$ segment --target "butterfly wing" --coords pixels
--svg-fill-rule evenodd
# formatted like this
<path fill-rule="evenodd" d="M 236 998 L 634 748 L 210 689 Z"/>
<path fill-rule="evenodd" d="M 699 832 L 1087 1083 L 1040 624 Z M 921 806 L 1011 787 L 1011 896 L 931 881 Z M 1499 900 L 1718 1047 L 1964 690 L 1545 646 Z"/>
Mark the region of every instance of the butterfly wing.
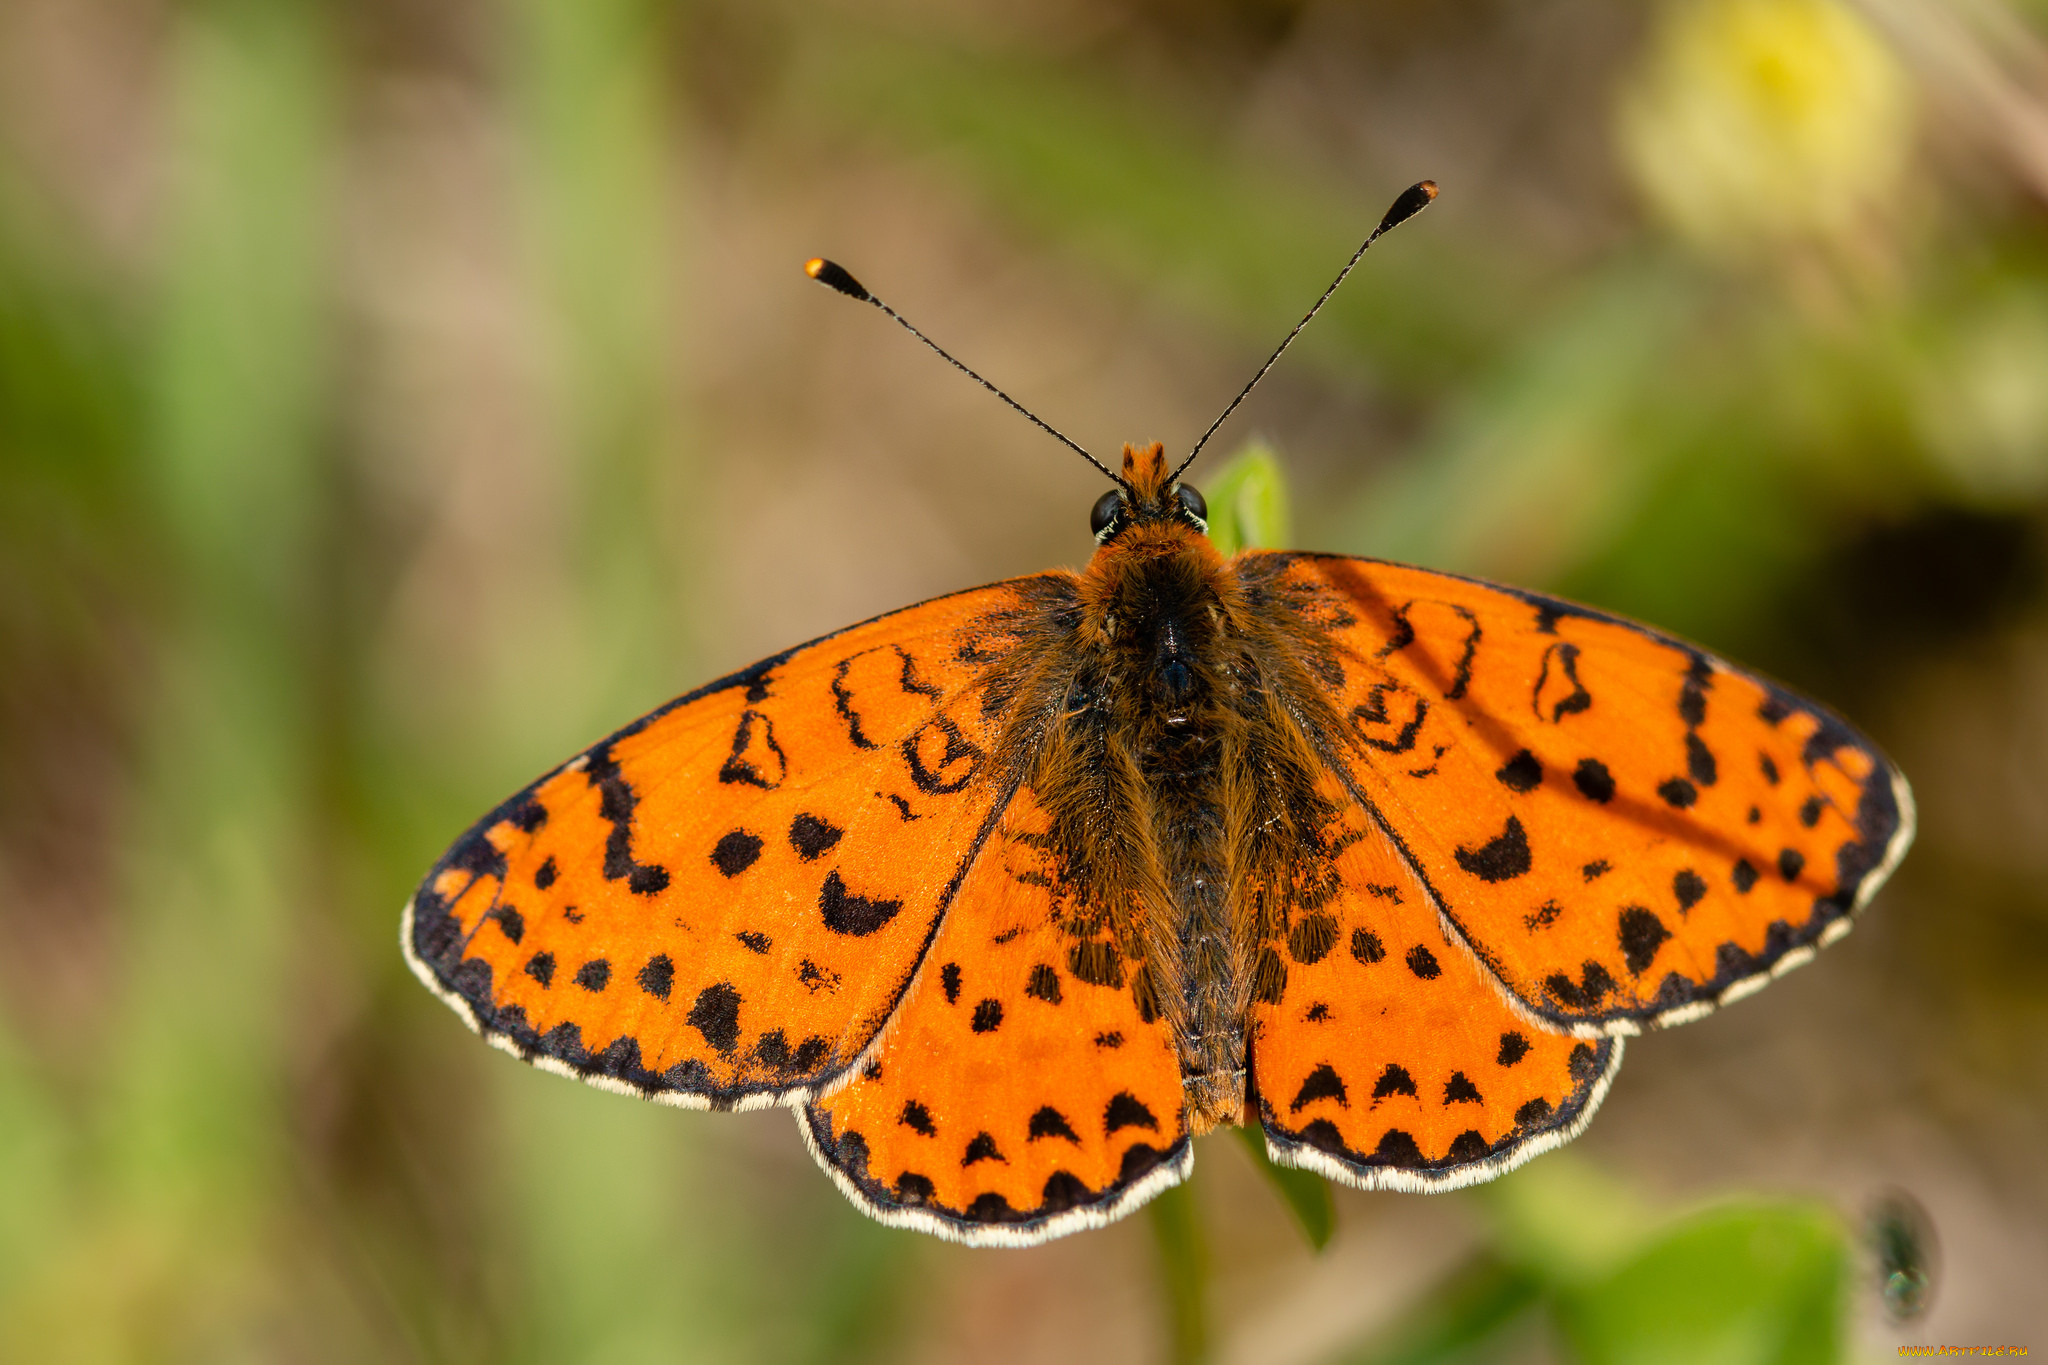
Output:
<path fill-rule="evenodd" d="M 1697 648 L 1644 627 L 1559 600 L 1405 566 L 1343 556 L 1248 556 L 1312 615 L 1335 657 L 1322 661 L 1345 738 L 1327 757 L 1421 882 L 1446 924 L 1529 1015 L 1580 1036 L 1623 1034 L 1693 1018 L 1755 989 L 1839 937 L 1905 852 L 1914 816 L 1906 781 L 1873 744 L 1825 709 Z"/>
<path fill-rule="evenodd" d="M 613 735 L 505 802 L 456 842 L 425 878 L 407 908 L 402 945 L 417 975 L 490 1041 L 536 1064 L 610 1088 L 692 1107 L 750 1107 L 808 1096 L 854 1067 L 893 1013 L 1008 796 L 989 770 L 997 720 L 975 681 L 1015 643 L 1017 624 L 1064 580 L 1049 575 L 977 589 L 908 608 L 786 652 L 692 692 Z"/>
<path fill-rule="evenodd" d="M 1191 1166 L 1179 1062 L 1164 1021 L 1141 1017 L 1122 962 L 1094 955 L 1058 926 L 1066 919 L 1059 861 L 1049 850 L 1050 821 L 1028 788 L 1013 798 L 959 890 L 916 983 L 863 1072 L 845 1087 L 808 1105 L 802 1121 L 814 1154 L 848 1194 L 880 1220 L 980 1245 L 1026 1245 L 1109 1221 L 1186 1176 Z"/>
<path fill-rule="evenodd" d="M 1583 1040 L 1533 1024 L 1511 1004 L 1471 953 L 1449 940 L 1422 881 L 1334 772 L 1323 773 L 1320 794 L 1336 817 L 1316 841 L 1324 866 L 1289 910 L 1278 986 L 1253 1006 L 1251 1061 L 1260 1119 L 1276 1162 L 1308 1168 L 1366 1189 L 1446 1190 L 1490 1178 L 1575 1136 L 1591 1118 L 1621 1060 L 1622 1039 Z"/>

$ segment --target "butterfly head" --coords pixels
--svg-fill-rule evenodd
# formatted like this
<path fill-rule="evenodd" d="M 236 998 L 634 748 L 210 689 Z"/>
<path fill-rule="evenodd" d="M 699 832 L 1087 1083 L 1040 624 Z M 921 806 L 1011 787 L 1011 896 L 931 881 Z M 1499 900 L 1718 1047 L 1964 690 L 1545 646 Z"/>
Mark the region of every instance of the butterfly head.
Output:
<path fill-rule="evenodd" d="M 1172 478 L 1162 445 L 1155 443 L 1142 448 L 1125 445 L 1120 487 L 1104 493 L 1091 510 L 1091 529 L 1099 545 L 1108 545 L 1135 527 L 1156 528 L 1178 536 L 1191 528 L 1196 534 L 1207 534 L 1207 507 L 1199 491 Z"/>

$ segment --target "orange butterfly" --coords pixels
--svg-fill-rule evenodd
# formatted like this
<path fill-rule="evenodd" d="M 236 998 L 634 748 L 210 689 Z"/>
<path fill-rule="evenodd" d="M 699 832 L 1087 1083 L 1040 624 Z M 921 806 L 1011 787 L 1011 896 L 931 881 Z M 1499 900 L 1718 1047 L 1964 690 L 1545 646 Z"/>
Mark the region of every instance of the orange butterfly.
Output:
<path fill-rule="evenodd" d="M 403 949 L 419 977 L 493 1044 L 553 1072 L 686 1108 L 792 1107 L 814 1157 L 856 1204 L 883 1221 L 977 1244 L 1024 1245 L 1119 1217 L 1192 1170 L 1192 1138 L 1224 1123 L 1260 1123 L 1273 1159 L 1364 1188 L 1437 1191 L 1491 1178 L 1578 1134 L 1616 1073 L 1625 1035 L 1696 1018 L 1806 961 L 1841 934 L 1904 854 L 1914 821 L 1907 783 L 1871 743 L 1826 710 L 1684 642 L 1599 612 L 1528 592 L 1366 558 L 1253 550 L 1225 561 L 1206 537 L 1204 502 L 1154 446 L 1132 449 L 1092 514 L 1098 548 L 1085 573 L 1049 572 L 935 599 L 807 643 L 695 690 L 614 734 L 503 803 L 452 845 L 405 908 Z M 1436 193 L 1427 181 L 1407 192 L 1347 264 Z M 889 310 L 834 264 L 812 261 L 814 278 Z"/>

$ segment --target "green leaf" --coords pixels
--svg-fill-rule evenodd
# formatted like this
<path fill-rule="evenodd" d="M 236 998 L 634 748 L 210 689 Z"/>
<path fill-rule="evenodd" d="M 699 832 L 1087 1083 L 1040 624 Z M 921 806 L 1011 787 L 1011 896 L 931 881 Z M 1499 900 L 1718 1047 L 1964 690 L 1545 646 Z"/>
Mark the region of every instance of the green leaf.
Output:
<path fill-rule="evenodd" d="M 1584 1365 L 1828 1365 L 1843 1358 L 1847 1245 L 1844 1232 L 1830 1210 L 1810 1204 L 1756 1202 L 1717 1207 L 1684 1220 L 1609 1275 L 1556 1293 L 1557 1322 Z"/>
<path fill-rule="evenodd" d="M 1247 444 L 1238 454 L 1199 484 L 1207 500 L 1210 539 L 1225 556 L 1247 548 L 1285 548 L 1292 540 L 1290 507 L 1286 479 L 1274 452 L 1261 441 Z"/>
<path fill-rule="evenodd" d="M 1312 1247 L 1319 1252 L 1326 1247 L 1334 1232 L 1334 1205 L 1329 1187 L 1324 1178 L 1310 1171 L 1278 1166 L 1269 1159 L 1262 1132 L 1254 1126 L 1243 1126 L 1233 1130 L 1258 1167 L 1293 1214 Z"/>
<path fill-rule="evenodd" d="M 1546 1284 L 1572 1286 L 1605 1277 L 1644 1246 L 1661 1229 L 1662 1221 L 1625 1185 L 1606 1175 L 1597 1165 L 1571 1152 L 1553 1153 L 1502 1178 L 1470 1190 L 1461 1197 L 1481 1208 L 1493 1231 L 1492 1244 L 1499 1254 L 1530 1271 Z"/>
<path fill-rule="evenodd" d="M 1454 1271 L 1415 1302 L 1389 1331 L 1379 1334 L 1371 1344 L 1343 1358 L 1350 1365 L 1428 1365 L 1471 1358 L 1472 1351 L 1537 1304 L 1543 1291 L 1542 1280 L 1529 1270 L 1484 1251 Z"/>

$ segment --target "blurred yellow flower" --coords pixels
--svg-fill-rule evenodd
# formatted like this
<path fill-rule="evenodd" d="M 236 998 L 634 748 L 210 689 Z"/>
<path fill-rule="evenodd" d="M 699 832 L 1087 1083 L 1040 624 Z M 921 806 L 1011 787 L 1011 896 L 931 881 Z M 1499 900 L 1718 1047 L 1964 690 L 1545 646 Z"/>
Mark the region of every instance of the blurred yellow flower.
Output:
<path fill-rule="evenodd" d="M 1857 13 L 1835 0 L 1683 0 L 1666 9 L 1619 109 L 1619 138 L 1625 163 L 1654 209 L 1685 237 L 1711 251 L 1742 254 L 1790 239 L 1842 239 L 1894 197 L 1911 152 L 1915 112 L 1908 78 L 1890 50 Z"/>

